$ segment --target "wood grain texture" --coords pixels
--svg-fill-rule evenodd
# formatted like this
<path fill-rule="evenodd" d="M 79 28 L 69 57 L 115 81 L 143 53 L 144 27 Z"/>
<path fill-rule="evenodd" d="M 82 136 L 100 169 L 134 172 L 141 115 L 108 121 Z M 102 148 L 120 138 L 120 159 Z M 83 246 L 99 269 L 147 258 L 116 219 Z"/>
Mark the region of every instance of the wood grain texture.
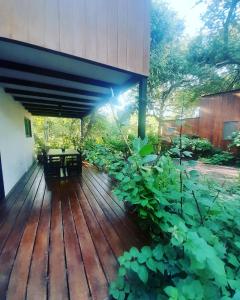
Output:
<path fill-rule="evenodd" d="M 203 97 L 199 104 L 200 113 L 198 118 L 189 118 L 184 120 L 183 130 L 183 134 L 194 135 L 198 135 L 199 137 L 206 138 L 216 147 L 226 149 L 231 142 L 230 140 L 224 140 L 223 135 L 224 126 L 224 122 L 235 121 L 233 122 L 238 122 L 237 127 L 240 131 L 240 97 L 239 93 L 233 93 L 227 93 L 210 96 Z M 167 128 L 170 127 L 176 128 L 178 132 L 180 129 L 179 124 L 175 123 L 177 122 L 173 120 L 171 121 L 166 121 L 164 125 L 164 135 L 168 136 L 167 132 Z"/>
<path fill-rule="evenodd" d="M 13 204 L 8 207 L 9 213 L 0 226 L 0 232 L 4 239 L 0 256 L 0 299 L 28 300 L 61 299 L 68 300 L 72 299 L 83 300 L 91 299 L 96 300 L 108 299 L 108 285 L 115 278 L 118 265 L 117 257 L 133 245 L 142 246 L 145 242 L 140 231 L 127 214 L 123 206 L 115 200 L 111 192 L 111 180 L 105 174 L 99 173 L 96 169 L 84 168 L 83 176 L 69 178 L 68 180 L 62 180 L 54 179 L 46 181 L 41 167 L 35 165 L 29 171 L 19 182 L 11 194 Z M 5 223 L 9 223 L 10 227 L 6 227 Z M 16 206 L 19 201 L 20 205 Z"/>
<path fill-rule="evenodd" d="M 24 230 L 28 220 L 33 205 L 34 199 L 38 189 L 38 187 L 42 177 L 42 172 L 39 172 L 37 176 L 34 180 L 33 184 L 30 188 L 28 195 L 17 217 L 13 215 L 13 218 L 14 226 L 8 235 L 3 245 L 0 257 L 0 263 L 1 267 L 0 272 L 0 299 L 4 299 L 7 291 L 11 273 L 19 246 L 22 236 Z M 19 273 L 19 277 L 21 276 Z"/>
<path fill-rule="evenodd" d="M 25 227 L 17 255 L 15 259 L 10 279 L 8 287 L 7 299 L 14 300 L 17 294 L 18 299 L 24 300 L 26 296 L 26 292 L 28 277 L 31 261 L 32 255 L 39 218 L 41 210 L 44 193 L 45 187 L 45 183 L 42 179 L 38 189 L 38 190 L 34 199 L 32 211 L 31 215 Z"/>
<path fill-rule="evenodd" d="M 150 22 L 150 0 L 53 0 L 50 1 L 46 0 L 0 0 L 0 36 L 21 41 L 81 57 L 140 74 L 148 76 L 149 68 Z"/>
<path fill-rule="evenodd" d="M 59 188 L 55 188 L 55 191 L 52 198 L 52 208 L 51 223 L 50 242 L 49 265 L 49 289 L 48 291 L 50 299 L 57 300 L 61 300 L 68 299 L 69 294 L 68 291 L 68 286 L 66 270 L 65 252 L 64 245 L 63 236 L 62 205 L 60 199 L 60 193 Z"/>
<path fill-rule="evenodd" d="M 200 107 L 199 130 L 199 136 L 204 137 L 210 140 L 214 146 L 226 149 L 230 141 L 223 140 L 223 134 L 224 122 L 233 121 L 239 121 L 238 127 L 240 130 L 240 97 L 231 93 L 228 94 L 222 94 L 214 96 L 204 97 L 201 102 Z"/>
<path fill-rule="evenodd" d="M 76 228 L 76 230 L 81 250 L 83 260 L 86 271 L 87 276 L 90 290 L 93 299 L 105 299 L 107 296 L 107 280 L 103 270 L 96 250 L 86 221 L 82 210 L 79 204 L 78 199 L 76 193 L 72 192 L 70 198 L 71 208 Z"/>
<path fill-rule="evenodd" d="M 45 7 L 45 35 L 44 46 L 45 48 L 49 48 L 53 50 L 60 50 L 60 38 L 59 9 L 59 0 L 54 0 L 48 1 L 46 0 Z"/>
<path fill-rule="evenodd" d="M 50 227 L 51 205 L 51 194 L 46 187 L 44 196 L 40 219 L 39 221 L 39 225 L 37 230 L 36 237 L 33 254 L 32 255 L 32 260 L 30 269 L 27 290 L 27 294 L 26 299 L 33 300 L 41 299 L 43 300 L 47 299 L 47 294 L 48 272 L 48 255 L 49 243 Z"/>

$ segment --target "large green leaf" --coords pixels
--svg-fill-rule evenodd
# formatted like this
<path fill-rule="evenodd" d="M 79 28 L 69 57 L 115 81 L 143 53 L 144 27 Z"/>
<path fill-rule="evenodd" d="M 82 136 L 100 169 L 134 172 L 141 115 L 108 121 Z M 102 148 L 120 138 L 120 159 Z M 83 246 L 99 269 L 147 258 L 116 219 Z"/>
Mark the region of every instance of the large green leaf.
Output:
<path fill-rule="evenodd" d="M 155 272 L 156 272 L 157 268 L 156 263 L 152 258 L 149 258 L 146 262 L 147 267 L 151 270 Z"/>
<path fill-rule="evenodd" d="M 139 154 L 144 157 L 145 156 L 153 153 L 154 149 L 152 145 L 151 144 L 147 144 L 145 145 L 140 149 Z"/>
<path fill-rule="evenodd" d="M 146 267 L 142 265 L 143 266 L 139 266 L 138 273 L 138 275 L 140 279 L 143 283 L 147 283 L 148 279 L 148 272 Z"/>
<path fill-rule="evenodd" d="M 157 159 L 157 155 L 152 154 L 150 155 L 145 156 L 142 160 L 142 163 L 145 164 L 155 161 Z"/>
<path fill-rule="evenodd" d="M 168 286 L 164 289 L 165 293 L 170 297 L 168 298 L 172 300 L 176 300 L 180 299 L 178 297 L 178 291 L 175 287 L 169 286 Z"/>
<path fill-rule="evenodd" d="M 155 259 L 157 260 L 161 260 L 163 256 L 164 252 L 162 245 L 159 244 L 159 245 L 154 248 L 152 253 Z"/>

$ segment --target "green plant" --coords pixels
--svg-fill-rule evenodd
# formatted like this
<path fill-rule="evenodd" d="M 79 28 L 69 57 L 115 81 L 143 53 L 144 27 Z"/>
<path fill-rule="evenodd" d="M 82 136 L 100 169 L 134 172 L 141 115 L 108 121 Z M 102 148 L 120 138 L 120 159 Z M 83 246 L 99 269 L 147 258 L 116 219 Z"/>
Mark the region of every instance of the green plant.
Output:
<path fill-rule="evenodd" d="M 153 153 L 153 146 L 139 139 L 133 141 L 132 155 L 125 160 L 118 157 L 119 153 L 115 153 L 101 145 L 89 145 L 89 159 L 93 162 L 106 170 L 110 170 L 114 163 L 119 163 L 117 167 L 113 167 L 114 177 L 118 180 L 115 192 L 119 200 L 127 201 L 131 209 L 135 211 L 138 216 L 140 224 L 151 237 L 151 244 L 140 249 L 132 248 L 119 257 L 119 267 L 117 279 L 111 283 L 109 293 L 115 299 L 140 299 L 213 300 L 239 299 L 240 293 L 240 264 L 237 253 L 240 249 L 240 221 L 238 217 L 240 213 L 240 195 L 237 191 L 239 185 L 224 187 L 212 181 L 206 180 L 195 170 L 188 171 L 188 165 L 193 162 L 184 162 L 180 159 L 189 152 L 179 149 L 180 164 L 175 162 L 168 156 L 158 156 Z"/>
<path fill-rule="evenodd" d="M 238 132 L 234 132 L 232 136 L 232 142 L 229 146 L 229 149 L 233 152 L 236 157 L 236 165 L 239 166 L 240 166 L 240 131 L 236 131 Z"/>
<path fill-rule="evenodd" d="M 95 141 L 89 140 L 85 142 L 83 154 L 86 160 L 87 160 L 92 164 L 96 166 L 101 170 L 107 171 L 112 177 L 115 177 L 118 171 L 123 167 L 124 161 L 124 155 L 120 152 L 112 149 L 100 144 L 95 144 Z"/>
<path fill-rule="evenodd" d="M 182 149 L 183 151 L 187 151 L 191 152 L 193 157 L 196 158 L 201 157 L 199 156 L 204 157 L 212 154 L 214 150 L 213 146 L 207 139 L 195 137 L 191 137 L 184 135 L 181 137 Z M 173 139 L 173 146 L 172 148 L 175 149 L 175 148 L 179 149 L 180 145 L 180 137 L 177 137 Z M 171 149 L 170 148 L 170 153 L 171 151 Z"/>
<path fill-rule="evenodd" d="M 240 221 L 238 217 L 240 210 L 239 201 L 232 201 L 224 202 L 225 195 L 221 195 L 224 191 L 222 187 L 217 184 L 208 185 L 208 181 L 202 182 L 198 173 L 194 170 L 188 172 L 186 162 L 177 167 L 168 156 L 155 157 L 152 153 L 152 146 L 138 140 L 134 145 L 133 155 L 128 160 L 117 177 L 119 184 L 115 192 L 119 199 L 128 201 L 137 213 L 144 226 L 151 234 L 153 243 L 149 246 L 145 246 L 140 250 L 133 248 L 123 254 L 119 259 L 120 266 L 117 280 L 111 284 L 110 293 L 114 299 L 200 299 L 239 299 L 240 291 L 240 264 L 237 254 L 240 248 L 240 233 L 239 229 Z"/>
<path fill-rule="evenodd" d="M 235 146 L 234 147 L 240 148 L 240 131 L 236 131 L 238 132 L 234 132 L 232 136 L 232 141 L 231 146 Z"/>
<path fill-rule="evenodd" d="M 234 155 L 232 153 L 225 151 L 221 151 L 223 152 L 217 153 L 208 158 L 203 158 L 201 159 L 204 163 L 218 165 L 229 165 L 233 164 L 234 160 Z"/>
<path fill-rule="evenodd" d="M 128 156 L 130 154 L 129 151 L 129 150 L 126 144 L 121 137 L 119 137 L 107 135 L 106 137 L 103 137 L 103 142 L 105 147 L 111 149 L 113 151 L 121 152 L 122 153 L 126 155 L 124 156 Z"/>

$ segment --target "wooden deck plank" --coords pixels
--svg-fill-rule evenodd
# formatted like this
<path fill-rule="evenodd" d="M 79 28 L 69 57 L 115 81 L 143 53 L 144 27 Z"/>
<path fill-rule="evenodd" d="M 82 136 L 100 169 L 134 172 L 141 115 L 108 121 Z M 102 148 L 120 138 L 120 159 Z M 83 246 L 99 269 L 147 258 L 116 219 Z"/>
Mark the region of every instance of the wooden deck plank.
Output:
<path fill-rule="evenodd" d="M 123 201 L 119 201 L 112 191 L 114 188 L 113 182 L 111 180 L 109 176 L 108 179 L 105 179 L 105 173 L 100 172 L 98 171 L 94 168 L 88 168 L 88 172 L 94 179 L 98 181 L 99 185 L 105 190 L 116 204 L 125 212 L 125 208 L 124 203 Z"/>
<path fill-rule="evenodd" d="M 22 235 L 25 226 L 28 218 L 31 211 L 32 205 L 40 183 L 41 179 L 43 175 L 42 171 L 38 173 L 33 184 L 22 209 L 21 212 L 14 221 L 14 227 L 9 235 L 7 240 L 2 250 L 0 257 L 0 267 L 1 265 L 0 274 L 0 299 L 4 299 L 6 292 L 10 275 L 16 254 L 18 250 L 19 245 Z"/>
<path fill-rule="evenodd" d="M 101 227 L 83 191 L 79 185 L 76 193 L 78 198 L 79 204 L 81 208 L 88 226 L 93 241 L 103 268 L 105 274 L 109 282 L 115 278 L 116 272 L 117 261 L 109 244 L 104 232 Z"/>
<path fill-rule="evenodd" d="M 26 299 L 29 300 L 39 300 L 39 299 L 43 300 L 47 299 L 48 270 L 48 257 L 49 241 L 50 227 L 51 205 L 51 192 L 46 188 L 40 217 L 39 224 L 37 232 L 36 237 L 30 270 L 28 283 L 27 288 L 27 295 Z"/>
<path fill-rule="evenodd" d="M 95 183 L 95 184 L 92 183 L 88 176 L 87 177 L 85 171 L 84 173 L 84 180 L 88 186 L 95 198 L 97 202 L 102 209 L 112 226 L 118 234 L 122 241 L 125 249 L 129 249 L 132 246 L 139 246 L 140 242 L 136 239 L 131 229 L 127 225 L 126 218 L 124 218 L 124 213 L 116 204 L 114 208 L 117 210 L 112 210 L 111 204 L 108 203 L 112 201 L 112 199 L 104 191 L 100 186 Z M 117 206 L 119 209 L 118 211 L 116 208 Z"/>
<path fill-rule="evenodd" d="M 105 299 L 108 295 L 107 290 L 107 281 L 104 272 L 102 268 L 93 242 L 84 216 L 78 201 L 76 193 L 71 193 L 70 200 L 71 208 L 74 219 L 79 242 L 82 253 L 84 263 L 88 280 L 89 286 L 93 300 L 101 299 Z"/>
<path fill-rule="evenodd" d="M 7 204 L 9 212 L 0 228 L 0 235 L 4 240 L 0 240 L 1 249 L 0 258 L 0 299 L 20 300 L 24 299 L 31 300 L 76 300 L 103 300 L 108 299 L 108 284 L 115 279 L 118 265 L 117 257 L 134 245 L 141 245 L 142 235 L 126 212 L 124 206 L 119 204 L 112 194 L 110 179 L 95 169 L 84 168 L 83 175 L 62 180 L 56 179 L 45 180 L 42 168 L 38 166 L 27 173 L 11 193 L 11 203 Z"/>
<path fill-rule="evenodd" d="M 101 180 L 101 175 L 106 173 L 102 173 L 98 171 L 94 168 L 88 168 L 85 172 L 87 176 L 96 188 L 98 190 L 99 194 L 108 204 L 120 219 L 127 228 L 130 231 L 132 240 L 135 240 L 136 244 L 135 246 L 140 246 L 144 243 L 143 242 L 147 243 L 146 235 L 145 237 L 143 233 L 138 226 L 127 212 L 123 202 L 118 200 L 116 196 L 112 193 L 112 187 L 113 187 L 112 183 L 110 183 L 106 184 L 105 182 Z"/>
<path fill-rule="evenodd" d="M 86 299 L 90 299 L 90 293 L 85 272 L 85 270 L 79 245 L 74 223 L 72 213 L 70 206 L 69 199 L 68 190 L 62 191 L 60 193 L 64 196 L 62 200 L 63 227 L 65 248 L 66 254 L 66 260 L 68 276 L 68 282 L 70 298 L 71 300 Z"/>
<path fill-rule="evenodd" d="M 19 195 L 23 190 L 28 181 L 30 180 L 33 173 L 37 167 L 37 164 L 33 164 L 28 172 L 26 172 L 22 178 L 19 181 L 13 188 L 7 196 L 5 200 L 0 203 L 0 227 L 9 212 L 14 203 L 17 201 Z"/>
<path fill-rule="evenodd" d="M 34 199 L 32 211 L 23 233 L 20 244 L 14 263 L 9 282 L 7 295 L 7 299 L 11 300 L 15 300 L 17 294 L 18 299 L 25 299 L 28 277 L 31 261 L 34 244 L 42 205 L 44 195 L 45 187 L 45 182 L 43 176 L 36 195 Z"/>
<path fill-rule="evenodd" d="M 116 202 L 111 191 L 113 185 L 104 183 L 98 176 L 98 174 L 95 174 L 89 170 L 83 169 L 83 172 L 91 182 L 95 185 L 97 189 L 103 191 L 103 194 L 107 196 L 107 198 L 106 200 L 109 204 L 116 212 L 119 216 L 123 216 L 123 214 L 126 218 L 125 212 L 125 208 L 123 202 L 117 201 Z M 110 198 L 110 202 L 108 201 Z"/>
<path fill-rule="evenodd" d="M 126 228 L 127 231 L 132 235 L 132 239 L 136 239 L 137 244 L 138 242 L 138 237 L 135 232 L 139 232 L 139 228 L 133 222 L 129 217 L 126 212 L 124 205 L 120 207 L 119 203 L 123 204 L 123 202 L 118 201 L 114 196 L 109 188 L 104 185 L 105 184 L 101 182 L 98 177 L 93 175 L 93 174 L 90 169 L 88 172 L 84 172 L 84 173 L 95 188 L 100 196 L 103 202 L 106 202 L 116 216 L 116 217 L 120 219 L 120 220 Z"/>
<path fill-rule="evenodd" d="M 22 193 L 20 193 L 17 197 L 17 199 L 10 211 L 3 219 L 3 221 L 0 228 L 0 254 L 5 243 L 8 236 L 13 228 L 17 217 L 21 211 L 28 196 L 32 186 L 34 183 L 36 178 L 39 173 L 39 168 L 37 168 L 34 172 L 34 173 L 31 179 L 27 184 Z"/>
<path fill-rule="evenodd" d="M 123 253 L 124 245 L 122 241 L 109 221 L 106 217 L 102 209 L 99 205 L 91 191 L 84 181 L 83 181 L 81 186 L 86 196 L 86 198 L 94 213 L 112 249 L 114 253 L 117 257 L 121 255 Z"/>
<path fill-rule="evenodd" d="M 64 300 L 69 299 L 66 269 L 65 254 L 63 238 L 62 210 L 60 198 L 60 191 L 58 187 L 54 192 L 52 198 L 52 203 L 51 226 L 50 237 L 49 270 L 49 289 L 48 291 L 49 299 L 54 300 Z"/>

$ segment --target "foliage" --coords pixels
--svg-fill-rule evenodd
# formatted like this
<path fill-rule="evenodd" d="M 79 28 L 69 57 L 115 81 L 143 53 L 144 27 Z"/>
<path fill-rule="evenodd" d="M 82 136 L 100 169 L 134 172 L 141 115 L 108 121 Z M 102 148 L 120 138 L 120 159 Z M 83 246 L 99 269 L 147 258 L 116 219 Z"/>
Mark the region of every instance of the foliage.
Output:
<path fill-rule="evenodd" d="M 205 87 L 209 87 L 211 89 L 207 93 L 219 92 L 239 87 L 240 72 L 239 74 L 240 60 L 239 52 L 240 40 L 240 0 L 201 0 L 198 2 L 203 2 L 206 6 L 206 10 L 202 17 L 204 27 L 200 34 L 190 42 L 189 51 L 189 60 L 202 68 L 210 69 L 218 75 L 219 80 L 213 80 L 210 76 L 210 85 L 206 82 Z"/>
<path fill-rule="evenodd" d="M 80 137 L 80 125 L 79 120 L 75 119 L 56 118 L 34 117 L 33 120 L 34 134 L 35 142 L 35 146 L 36 152 L 40 152 L 42 149 L 57 148 L 77 148 L 79 143 Z"/>
<path fill-rule="evenodd" d="M 123 153 L 125 157 L 129 156 L 130 155 L 128 147 L 120 135 L 119 134 L 117 135 L 107 135 L 104 137 L 103 138 L 103 143 L 105 146 L 113 151 L 115 151 Z M 127 138 L 128 142 L 131 144 L 134 138 L 133 135 L 129 135 Z"/>
<path fill-rule="evenodd" d="M 96 144 L 94 140 L 87 140 L 85 144 L 83 154 L 86 160 L 90 162 L 92 164 L 96 166 L 101 170 L 106 171 L 112 176 L 114 177 L 117 173 L 120 169 L 121 170 L 124 164 L 124 157 L 122 153 L 120 152 L 107 147 L 101 144 Z"/>
<path fill-rule="evenodd" d="M 111 284 L 110 293 L 114 299 L 210 299 L 239 299 L 240 292 L 239 288 L 240 264 L 237 254 L 240 248 L 239 214 L 240 210 L 239 198 L 231 201 L 224 202 L 225 196 L 222 186 L 206 182 L 201 182 L 199 174 L 194 170 L 189 172 L 186 165 L 182 162 L 179 167 L 167 156 L 158 157 L 152 154 L 153 147 L 145 141 L 136 140 L 133 145 L 134 149 L 133 154 L 128 159 L 123 168 L 116 176 L 119 181 L 118 187 L 115 192 L 119 199 L 128 201 L 151 234 L 153 241 L 152 246 L 145 246 L 139 250 L 132 247 L 129 252 L 125 252 L 119 259 L 120 266 L 117 280 Z M 184 178 L 181 182 L 180 173 Z"/>
<path fill-rule="evenodd" d="M 209 58 L 208 59 L 209 63 L 212 63 L 216 65 L 225 66 L 233 64 L 240 65 L 240 58 L 238 49 L 240 45 L 239 43 L 240 31 L 239 25 L 240 19 L 240 0 L 212 0 L 204 1 L 207 4 L 207 8 L 203 17 L 204 24 L 207 31 L 206 37 L 208 42 L 208 46 L 206 50 Z"/>
<path fill-rule="evenodd" d="M 240 196 L 240 172 L 238 176 L 235 180 L 231 181 L 225 183 L 225 188 L 226 194 L 229 194 L 231 196 L 236 195 Z"/>
<path fill-rule="evenodd" d="M 240 131 L 236 131 L 238 132 L 234 132 L 232 136 L 232 142 L 230 146 L 231 147 L 233 147 L 240 148 Z"/>
<path fill-rule="evenodd" d="M 216 165 L 232 165 L 234 161 L 234 155 L 231 153 L 226 151 L 222 151 L 219 153 L 213 154 L 211 157 L 207 158 L 203 158 L 201 159 L 204 163 Z"/>
<path fill-rule="evenodd" d="M 210 141 L 204 138 L 194 137 L 196 136 L 191 137 L 186 135 L 181 136 L 182 149 L 183 151 L 187 151 L 191 152 L 191 156 L 189 153 L 189 156 L 195 158 L 208 156 L 212 154 L 214 150 L 213 146 L 210 142 Z M 175 149 L 179 149 L 180 145 L 180 137 L 178 136 L 173 139 L 173 145 L 171 150 L 170 148 L 170 152 L 174 155 L 175 151 Z"/>
<path fill-rule="evenodd" d="M 156 118 L 158 125 L 158 136 L 160 136 L 160 130 L 163 116 L 167 114 L 177 117 L 184 105 L 184 116 L 191 114 L 198 101 L 202 95 L 225 91 L 230 89 L 239 87 L 240 71 L 239 67 L 240 59 L 239 53 L 240 29 L 239 23 L 240 19 L 240 0 L 201 0 L 196 2 L 204 2 L 206 7 L 206 11 L 203 15 L 203 21 L 204 27 L 197 37 L 191 38 L 186 38 L 183 33 L 184 26 L 183 21 L 179 19 L 175 13 L 162 1 L 154 1 L 152 6 L 151 27 L 151 52 L 149 86 L 149 98 L 150 100 L 148 113 Z"/>
<path fill-rule="evenodd" d="M 159 131 L 158 135 L 160 136 L 160 128 L 164 112 L 171 104 L 174 101 L 171 96 L 176 89 L 182 88 L 185 84 L 189 82 L 189 68 L 191 68 L 186 59 L 187 50 L 184 43 L 181 39 L 184 27 L 183 21 L 178 18 L 175 12 L 170 9 L 163 1 L 161 1 L 152 5 L 151 26 L 151 47 L 150 66 L 149 89 L 149 97 L 150 101 L 149 108 L 149 114 L 154 116 L 158 122 Z"/>

